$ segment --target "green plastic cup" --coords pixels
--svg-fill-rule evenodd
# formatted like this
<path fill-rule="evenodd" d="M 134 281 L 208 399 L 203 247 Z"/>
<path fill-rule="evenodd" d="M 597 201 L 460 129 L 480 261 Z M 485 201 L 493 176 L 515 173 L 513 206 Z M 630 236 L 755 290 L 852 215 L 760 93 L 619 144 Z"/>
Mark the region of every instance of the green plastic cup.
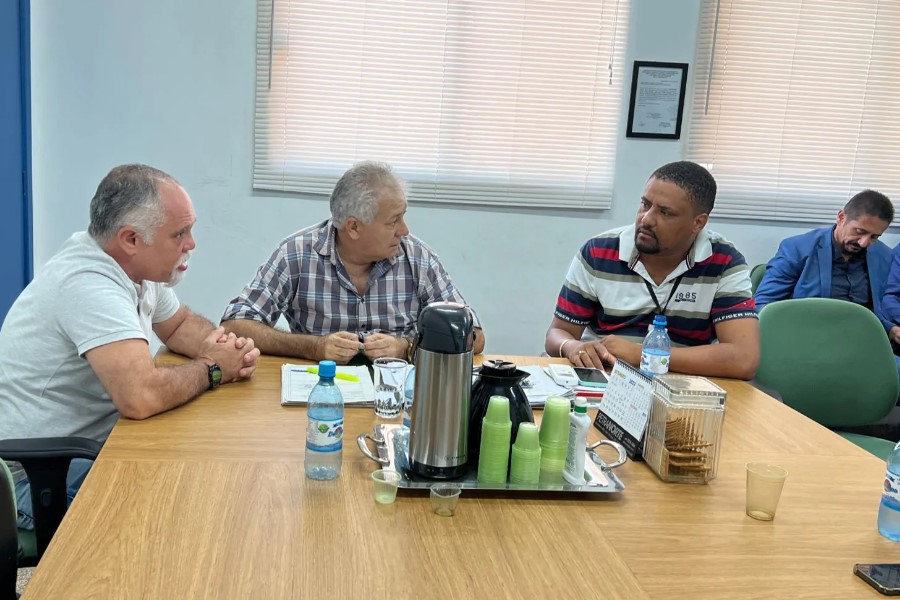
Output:
<path fill-rule="evenodd" d="M 502 425 L 510 424 L 511 422 L 509 411 L 509 400 L 506 396 L 495 395 L 490 397 L 486 413 L 485 412 L 484 422 L 493 424 Z"/>
<path fill-rule="evenodd" d="M 477 480 L 482 483 L 493 484 L 505 484 L 507 477 L 507 470 L 510 450 L 511 432 L 511 422 L 508 415 L 508 409 L 504 409 L 507 421 L 501 424 L 489 422 L 487 415 L 482 422 L 482 433 L 478 465 Z M 491 398 L 491 406 L 495 405 L 494 400 L 500 399 L 505 400 L 508 408 L 508 398 L 495 396 Z M 497 402 L 496 405 L 503 409 L 503 402 Z"/>
<path fill-rule="evenodd" d="M 551 396 L 546 401 L 541 422 L 539 433 L 540 445 L 545 448 L 549 445 L 567 447 L 568 438 L 570 403 L 568 399 L 556 396 Z"/>
<path fill-rule="evenodd" d="M 534 485 L 539 483 L 541 460 L 541 451 L 540 447 L 533 450 L 527 450 L 522 448 L 515 444 L 512 449 L 512 453 L 510 469 L 510 483 L 521 485 Z"/>
<path fill-rule="evenodd" d="M 540 450 L 540 444 L 538 428 L 534 423 L 527 423 L 523 422 L 519 426 L 514 446 L 523 450 Z"/>

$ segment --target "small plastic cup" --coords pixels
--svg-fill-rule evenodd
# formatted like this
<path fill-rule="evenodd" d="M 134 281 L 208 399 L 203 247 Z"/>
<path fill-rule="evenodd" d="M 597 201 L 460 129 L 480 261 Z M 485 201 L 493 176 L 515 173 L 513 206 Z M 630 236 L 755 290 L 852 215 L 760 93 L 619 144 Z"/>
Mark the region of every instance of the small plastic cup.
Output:
<path fill-rule="evenodd" d="M 788 471 L 779 466 L 763 463 L 747 463 L 746 468 L 747 477 L 746 494 L 746 514 L 755 519 L 769 521 L 774 519 L 782 490 Z"/>
<path fill-rule="evenodd" d="M 484 422 L 501 426 L 511 423 L 509 408 L 509 398 L 498 395 L 494 395 L 489 398 L 489 403 L 484 418 Z"/>
<path fill-rule="evenodd" d="M 533 423 L 526 423 L 522 422 L 519 426 L 514 446 L 523 450 L 539 451 L 540 449 L 539 435 L 537 426 Z"/>
<path fill-rule="evenodd" d="M 430 496 L 432 508 L 434 513 L 440 516 L 450 517 L 454 515 L 458 502 L 461 491 L 460 485 L 452 483 L 435 483 L 430 488 Z"/>
<path fill-rule="evenodd" d="M 549 445 L 556 445 L 566 448 L 568 441 L 570 403 L 568 399 L 556 396 L 551 396 L 546 399 L 539 431 L 540 445 L 545 448 Z"/>
<path fill-rule="evenodd" d="M 381 470 L 375 470 L 371 475 L 374 482 L 374 498 L 376 503 L 383 504 L 391 504 L 395 501 L 401 477 L 399 473 L 395 471 Z"/>

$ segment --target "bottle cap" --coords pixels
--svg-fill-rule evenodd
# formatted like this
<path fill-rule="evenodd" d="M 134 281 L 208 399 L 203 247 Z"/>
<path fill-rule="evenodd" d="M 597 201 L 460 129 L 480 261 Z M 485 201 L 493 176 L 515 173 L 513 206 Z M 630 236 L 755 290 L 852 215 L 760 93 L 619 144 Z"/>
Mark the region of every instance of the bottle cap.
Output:
<path fill-rule="evenodd" d="M 324 360 L 319 362 L 319 377 L 334 378 L 336 373 L 336 365 L 335 361 L 328 360 Z"/>
<path fill-rule="evenodd" d="M 581 414 L 586 414 L 587 411 L 586 400 L 585 398 L 580 396 L 576 396 L 574 402 L 574 412 Z"/>
<path fill-rule="evenodd" d="M 665 315 L 661 314 L 657 314 L 654 318 L 653 324 L 654 326 L 658 326 L 665 327 L 667 323 Z"/>

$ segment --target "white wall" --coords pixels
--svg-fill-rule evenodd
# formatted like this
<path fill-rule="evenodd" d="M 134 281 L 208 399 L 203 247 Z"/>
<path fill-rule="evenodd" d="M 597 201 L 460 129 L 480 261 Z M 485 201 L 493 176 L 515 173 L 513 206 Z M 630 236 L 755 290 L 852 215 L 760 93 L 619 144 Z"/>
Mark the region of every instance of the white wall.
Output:
<path fill-rule="evenodd" d="M 32 3 L 32 90 L 35 266 L 36 272 L 72 232 L 86 228 L 89 202 L 99 181 L 113 165 L 140 161 L 170 172 L 181 181 L 192 197 L 199 220 L 195 230 L 198 245 L 188 275 L 178 289 L 180 299 L 214 321 L 283 237 L 327 216 L 327 202 L 254 192 L 251 185 L 255 50 L 255 2 L 210 0 L 135 2 L 45 0 Z M 625 140 L 623 114 L 617 161 L 614 206 L 610 211 L 556 211 L 412 206 L 408 216 L 410 228 L 438 251 L 451 275 L 485 323 L 489 352 L 539 354 L 563 276 L 574 252 L 591 234 L 632 221 L 645 180 L 658 165 L 682 158 L 683 141 Z M 626 60 L 660 60 L 693 63 L 700 0 L 633 0 Z M 811 224 L 783 225 L 719 221 L 713 212 L 711 227 L 733 240 L 751 264 L 768 260 L 782 238 L 810 228 Z M 890 233 L 884 240 L 894 246 L 899 237 Z M 627 107 L 628 81 L 622 101 Z"/>

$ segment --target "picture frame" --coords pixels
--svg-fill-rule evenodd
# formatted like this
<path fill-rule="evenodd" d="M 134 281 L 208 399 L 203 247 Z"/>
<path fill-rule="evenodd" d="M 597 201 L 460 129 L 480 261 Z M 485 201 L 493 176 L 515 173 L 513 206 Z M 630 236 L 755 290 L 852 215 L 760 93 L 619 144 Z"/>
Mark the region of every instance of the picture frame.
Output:
<path fill-rule="evenodd" d="M 632 138 L 680 139 L 682 124 L 689 63 L 683 63 L 644 61 L 634 61 L 626 136 Z"/>

